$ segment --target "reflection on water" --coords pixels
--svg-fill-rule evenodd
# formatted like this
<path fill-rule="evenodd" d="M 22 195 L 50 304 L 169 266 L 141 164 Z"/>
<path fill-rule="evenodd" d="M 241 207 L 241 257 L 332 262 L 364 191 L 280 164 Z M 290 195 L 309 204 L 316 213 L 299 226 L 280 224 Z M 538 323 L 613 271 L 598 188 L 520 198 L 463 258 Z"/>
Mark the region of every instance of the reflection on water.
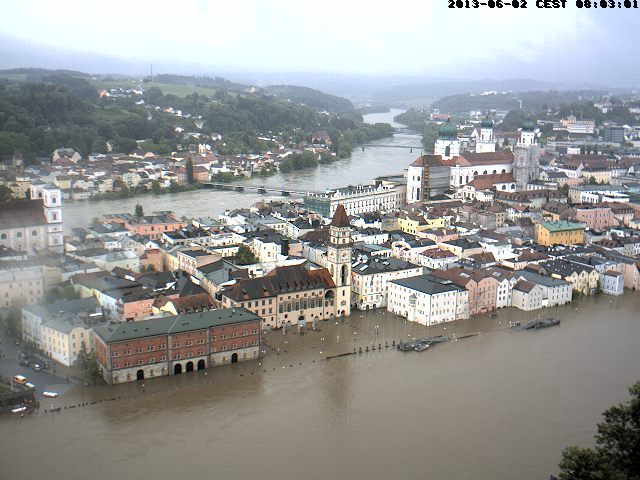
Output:
<path fill-rule="evenodd" d="M 495 317 L 483 316 L 427 329 L 382 312 L 357 313 L 337 324 L 321 323 L 321 330 L 301 336 L 277 332 L 267 335 L 268 353 L 261 363 L 249 362 L 180 376 L 112 387 L 77 388 L 53 400 L 60 405 L 120 397 L 116 400 L 52 414 L 0 419 L 4 443 L 0 472 L 3 478 L 85 478 L 88 471 L 97 480 L 116 478 L 246 478 L 258 472 L 263 479 L 301 478 L 355 478 L 388 479 L 400 476 L 457 479 L 546 479 L 556 468 L 563 447 L 570 444 L 590 445 L 602 410 L 625 399 L 628 386 L 640 378 L 639 322 L 640 294 L 627 292 L 623 297 L 580 298 L 571 305 L 542 311 L 542 316 L 559 316 L 562 325 L 539 331 L 523 331 L 506 326 L 511 319 L 524 323 L 535 318 L 538 313 L 504 309 Z M 425 352 L 403 353 L 385 345 L 401 339 L 442 333 L 459 338 L 475 332 L 479 335 L 433 347 Z M 362 347 L 370 352 L 326 360 L 327 356 L 351 352 Z"/>

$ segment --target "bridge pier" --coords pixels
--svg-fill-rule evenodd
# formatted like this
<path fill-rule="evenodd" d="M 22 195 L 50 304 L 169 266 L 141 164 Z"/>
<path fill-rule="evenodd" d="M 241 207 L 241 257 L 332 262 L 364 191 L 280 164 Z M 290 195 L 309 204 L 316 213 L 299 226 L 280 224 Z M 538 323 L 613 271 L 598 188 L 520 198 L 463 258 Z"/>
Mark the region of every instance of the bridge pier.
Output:
<path fill-rule="evenodd" d="M 235 186 L 235 191 L 239 192 L 243 192 L 244 191 L 244 187 L 242 186 Z"/>

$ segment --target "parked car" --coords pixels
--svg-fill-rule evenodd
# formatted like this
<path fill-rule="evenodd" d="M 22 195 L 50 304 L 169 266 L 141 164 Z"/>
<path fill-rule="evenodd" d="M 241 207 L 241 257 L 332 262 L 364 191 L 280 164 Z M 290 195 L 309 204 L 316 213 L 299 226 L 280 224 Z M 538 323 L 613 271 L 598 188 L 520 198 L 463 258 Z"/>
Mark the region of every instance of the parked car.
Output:
<path fill-rule="evenodd" d="M 27 367 L 31 365 L 30 360 L 26 358 L 20 361 L 20 365 L 27 366 Z"/>
<path fill-rule="evenodd" d="M 38 372 L 38 371 L 42 370 L 42 366 L 38 363 L 33 363 L 32 367 L 34 371 Z"/>

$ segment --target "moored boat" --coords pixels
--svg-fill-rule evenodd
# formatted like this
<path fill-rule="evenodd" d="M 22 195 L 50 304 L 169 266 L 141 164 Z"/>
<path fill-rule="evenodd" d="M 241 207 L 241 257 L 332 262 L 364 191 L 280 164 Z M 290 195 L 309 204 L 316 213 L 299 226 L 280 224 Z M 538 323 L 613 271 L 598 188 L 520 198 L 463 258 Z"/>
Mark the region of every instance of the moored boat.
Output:
<path fill-rule="evenodd" d="M 424 343 L 421 342 L 417 343 L 415 347 L 414 346 L 415 351 L 421 352 L 429 348 L 430 346 L 428 343 Z"/>

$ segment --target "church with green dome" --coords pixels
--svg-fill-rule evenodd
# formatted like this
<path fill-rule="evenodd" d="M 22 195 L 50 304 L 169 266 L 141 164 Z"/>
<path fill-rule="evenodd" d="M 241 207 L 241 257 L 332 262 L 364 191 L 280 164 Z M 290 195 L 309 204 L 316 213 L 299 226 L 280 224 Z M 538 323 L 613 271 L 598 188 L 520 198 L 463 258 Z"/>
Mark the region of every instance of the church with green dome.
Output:
<path fill-rule="evenodd" d="M 487 116 L 482 121 L 480 125 L 480 133 L 476 140 L 475 153 L 490 153 L 496 151 L 494 134 L 493 133 L 493 121 Z"/>
<path fill-rule="evenodd" d="M 457 134 L 457 126 L 448 119 L 447 121 L 438 127 L 438 137 L 435 143 L 434 150 L 434 155 L 440 155 L 445 160 L 450 160 L 451 158 L 459 156 L 460 152 L 460 143 Z"/>

